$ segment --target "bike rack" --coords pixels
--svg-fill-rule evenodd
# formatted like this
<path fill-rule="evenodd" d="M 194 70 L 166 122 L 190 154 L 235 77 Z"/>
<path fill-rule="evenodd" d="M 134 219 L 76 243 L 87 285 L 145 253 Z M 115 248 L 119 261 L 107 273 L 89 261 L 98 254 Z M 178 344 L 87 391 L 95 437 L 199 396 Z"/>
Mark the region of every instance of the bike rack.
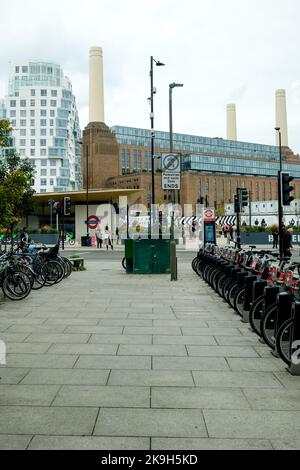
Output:
<path fill-rule="evenodd" d="M 280 287 L 278 286 L 266 286 L 264 290 L 264 311 L 266 311 L 268 307 L 269 307 L 277 302 L 277 297 L 280 292 Z"/>
<path fill-rule="evenodd" d="M 244 311 L 243 316 L 241 320 L 243 323 L 249 323 L 249 313 L 251 305 L 252 299 L 253 285 L 256 280 L 257 282 L 257 278 L 255 275 L 249 274 L 249 275 L 245 277 L 244 281 L 245 289 L 245 295 L 243 309 Z"/>
<path fill-rule="evenodd" d="M 277 306 L 278 304 L 277 313 L 275 318 L 274 333 L 274 337 L 276 337 L 278 331 L 282 324 L 291 317 L 291 312 L 294 299 L 294 297 L 292 293 L 288 292 L 282 292 L 277 295 Z M 272 353 L 275 357 L 280 357 L 278 353 L 276 346 L 275 349 Z"/>
<path fill-rule="evenodd" d="M 290 340 L 291 362 L 290 366 L 288 370 L 290 374 L 296 376 L 300 376 L 300 301 L 295 301 L 292 306 L 292 316 L 294 323 Z"/>

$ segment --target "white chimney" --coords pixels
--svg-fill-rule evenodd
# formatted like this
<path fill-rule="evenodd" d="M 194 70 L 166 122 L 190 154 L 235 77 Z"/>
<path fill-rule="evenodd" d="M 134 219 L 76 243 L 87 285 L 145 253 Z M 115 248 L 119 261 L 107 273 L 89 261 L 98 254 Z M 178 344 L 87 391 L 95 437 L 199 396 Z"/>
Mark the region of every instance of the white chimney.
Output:
<path fill-rule="evenodd" d="M 284 89 L 276 90 L 276 127 L 280 128 L 281 136 L 281 142 L 282 146 L 288 147 L 288 136 L 287 121 L 286 98 L 286 93 Z M 279 145 L 279 134 L 280 133 L 276 132 L 276 144 Z"/>
<path fill-rule="evenodd" d="M 104 101 L 103 78 L 103 68 L 102 47 L 90 47 L 90 71 L 89 104 L 89 122 L 104 122 Z"/>
<path fill-rule="evenodd" d="M 237 134 L 236 115 L 236 105 L 234 104 L 228 104 L 227 107 L 227 139 L 229 140 L 236 141 L 237 139 Z"/>

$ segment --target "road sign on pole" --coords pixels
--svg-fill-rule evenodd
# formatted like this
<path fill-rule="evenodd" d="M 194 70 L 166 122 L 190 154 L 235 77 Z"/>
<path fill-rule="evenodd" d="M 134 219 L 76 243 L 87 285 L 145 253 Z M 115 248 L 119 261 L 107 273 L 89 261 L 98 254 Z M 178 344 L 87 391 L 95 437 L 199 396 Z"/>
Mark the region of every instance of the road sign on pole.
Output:
<path fill-rule="evenodd" d="M 180 188 L 180 173 L 162 173 L 162 189 L 165 190 L 179 190 Z"/>

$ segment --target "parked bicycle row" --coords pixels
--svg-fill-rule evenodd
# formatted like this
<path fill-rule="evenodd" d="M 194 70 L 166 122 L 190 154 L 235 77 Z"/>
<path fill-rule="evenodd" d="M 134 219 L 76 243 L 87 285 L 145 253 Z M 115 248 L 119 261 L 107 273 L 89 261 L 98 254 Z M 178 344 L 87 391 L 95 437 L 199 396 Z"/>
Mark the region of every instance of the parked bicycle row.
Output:
<path fill-rule="evenodd" d="M 49 249 L 44 246 L 36 246 L 28 251 L 26 247 L 22 249 L 17 245 L 11 247 L 9 251 L 4 252 L 0 250 L 0 283 L 4 296 L 12 300 L 21 300 L 28 296 L 31 290 L 38 290 L 45 286 L 48 287 L 58 283 L 72 274 L 72 264 L 68 258 L 59 255 L 59 241 L 53 248 Z"/>
<path fill-rule="evenodd" d="M 297 351 L 297 346 L 300 340 L 299 322 L 300 306 L 300 262 L 292 262 L 288 257 L 282 258 L 270 251 L 264 250 L 256 251 L 256 246 L 250 246 L 250 250 L 241 250 L 231 247 L 221 248 L 207 243 L 204 249 L 200 249 L 197 256 L 192 262 L 192 268 L 221 298 L 228 303 L 237 314 L 241 316 L 243 322 L 249 322 L 253 331 L 270 347 L 274 354 L 281 357 L 285 363 L 291 366 L 291 361 Z"/>

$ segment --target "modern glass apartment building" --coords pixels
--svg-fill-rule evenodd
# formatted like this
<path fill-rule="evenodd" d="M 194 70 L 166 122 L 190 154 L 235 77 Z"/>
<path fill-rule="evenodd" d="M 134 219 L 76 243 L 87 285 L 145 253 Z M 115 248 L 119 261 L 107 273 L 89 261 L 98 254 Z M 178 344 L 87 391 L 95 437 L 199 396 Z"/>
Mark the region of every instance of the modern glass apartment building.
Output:
<path fill-rule="evenodd" d="M 81 167 L 80 169 L 81 135 L 75 98 L 70 80 L 64 76 L 62 68 L 57 64 L 40 61 L 11 66 L 8 87 L 8 94 L 0 106 L 0 114 L 10 121 L 13 128 L 13 145 L 22 157 L 28 157 L 35 168 L 35 176 L 32 187 L 38 192 L 46 192 L 76 190 L 82 188 Z"/>

